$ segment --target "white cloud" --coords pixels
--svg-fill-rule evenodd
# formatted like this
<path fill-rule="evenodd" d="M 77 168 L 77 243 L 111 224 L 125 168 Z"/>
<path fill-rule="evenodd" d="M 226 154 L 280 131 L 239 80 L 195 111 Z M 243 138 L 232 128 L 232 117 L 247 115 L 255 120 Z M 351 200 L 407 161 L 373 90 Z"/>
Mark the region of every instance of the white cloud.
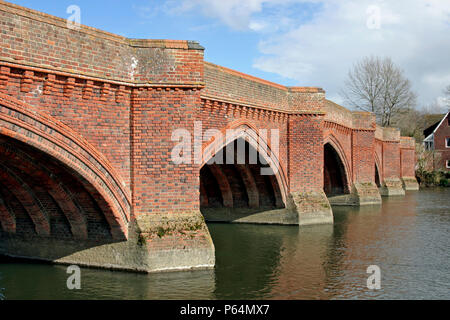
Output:
<path fill-rule="evenodd" d="M 260 38 L 259 49 L 261 55 L 255 59 L 254 67 L 264 71 L 271 72 L 296 81 L 303 86 L 320 86 L 327 90 L 330 97 L 339 99 L 338 93 L 351 65 L 362 57 L 371 55 L 390 56 L 405 72 L 412 81 L 421 104 L 426 104 L 442 95 L 442 91 L 450 82 L 450 1 L 446 0 L 309 0 L 184 0 L 180 9 L 186 10 L 200 9 L 206 16 L 217 19 L 232 29 L 255 31 Z M 315 12 L 305 14 L 297 4 L 315 3 L 320 5 Z"/>
<path fill-rule="evenodd" d="M 218 19 L 224 24 L 235 30 L 244 30 L 263 31 L 269 26 L 276 27 L 267 20 L 273 20 L 274 17 L 265 16 L 266 22 L 261 19 L 253 19 L 255 15 L 258 15 L 266 11 L 278 12 L 284 8 L 295 3 L 310 2 L 315 2 L 318 0 L 186 0 L 178 1 L 170 0 L 167 6 L 171 12 L 180 13 L 199 10 L 204 15 L 211 18 Z M 277 15 L 276 19 L 280 25 L 285 24 L 287 20 L 284 16 Z"/>
<path fill-rule="evenodd" d="M 181 4 L 177 3 L 172 7 L 172 11 L 176 11 L 180 12 L 200 9 L 203 14 L 209 17 L 218 19 L 233 29 L 242 30 L 249 28 L 250 19 L 253 14 L 261 11 L 262 5 L 266 0 L 249 0 L 245 1 L 241 0 L 183 0 Z"/>

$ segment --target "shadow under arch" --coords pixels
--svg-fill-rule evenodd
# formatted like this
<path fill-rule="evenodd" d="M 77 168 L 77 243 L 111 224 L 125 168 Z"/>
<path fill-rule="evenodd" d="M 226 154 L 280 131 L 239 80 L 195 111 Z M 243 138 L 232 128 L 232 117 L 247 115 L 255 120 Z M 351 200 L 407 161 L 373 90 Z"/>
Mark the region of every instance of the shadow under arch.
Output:
<path fill-rule="evenodd" d="M 375 175 L 375 183 L 378 188 L 380 188 L 382 185 L 381 186 L 382 180 L 380 168 L 380 161 L 376 153 L 374 155 L 375 162 L 375 169 L 374 167 Z"/>
<path fill-rule="evenodd" d="M 45 170 L 34 170 L 35 177 L 47 177 L 41 186 L 27 184 L 25 174 L 25 181 L 20 181 L 20 172 L 26 168 L 17 166 L 13 167 L 14 161 L 3 162 L 2 177 L 11 183 L 18 181 L 16 192 L 12 197 L 17 200 L 23 199 L 22 206 L 34 212 L 37 216 L 34 220 L 39 235 L 52 236 L 51 230 L 47 230 L 50 224 L 50 213 L 45 213 L 46 205 L 40 203 L 56 201 L 60 211 L 64 212 L 71 223 L 72 230 L 81 237 L 85 237 L 84 227 L 86 220 L 76 216 L 77 210 L 83 211 L 74 199 L 73 194 L 68 186 L 58 181 L 53 177 L 58 176 L 54 171 L 67 173 L 80 183 L 95 203 L 96 208 L 102 212 L 108 224 L 112 238 L 119 241 L 127 240 L 131 205 L 129 192 L 124 188 L 125 184 L 122 178 L 115 171 L 103 155 L 94 148 L 89 142 L 82 138 L 70 128 L 49 115 L 42 112 L 33 105 L 26 104 L 10 96 L 0 93 L 0 139 L 7 147 L 2 150 L 13 150 L 13 157 L 15 147 L 24 155 L 20 159 L 35 159 L 36 165 L 49 164 L 55 164 L 49 172 Z M 46 192 L 53 195 L 44 201 L 41 196 L 46 193 L 42 190 L 51 186 L 55 188 Z M 28 206 L 32 201 L 36 206 Z M 19 189 L 19 184 L 24 187 Z M 41 212 L 37 212 L 39 207 Z"/>
<path fill-rule="evenodd" d="M 236 126 L 223 130 L 204 146 L 202 156 L 202 163 L 200 173 L 200 196 L 201 210 L 208 221 L 228 221 L 248 223 L 295 224 L 294 220 L 287 222 L 285 215 L 288 190 L 286 178 L 277 153 L 272 150 L 270 145 L 265 138 L 260 136 L 255 128 L 248 124 L 240 123 Z M 245 156 L 241 151 L 240 146 L 245 146 Z M 253 162 L 250 153 L 253 157 Z"/>
<path fill-rule="evenodd" d="M 336 196 L 350 193 L 350 174 L 349 165 L 342 148 L 337 139 L 330 135 L 324 142 L 324 191 L 327 196 Z"/>
<path fill-rule="evenodd" d="M 221 134 L 218 140 L 214 136 L 212 141 L 206 143 L 203 147 L 201 169 L 206 164 L 219 152 L 231 143 L 239 139 L 243 139 L 260 154 L 264 157 L 265 162 L 271 167 L 281 192 L 281 197 L 285 205 L 288 197 L 288 185 L 286 175 L 278 155 L 274 152 L 272 152 L 271 143 L 259 135 L 256 128 L 250 123 L 240 120 L 231 124 L 225 129 L 221 130 Z"/>

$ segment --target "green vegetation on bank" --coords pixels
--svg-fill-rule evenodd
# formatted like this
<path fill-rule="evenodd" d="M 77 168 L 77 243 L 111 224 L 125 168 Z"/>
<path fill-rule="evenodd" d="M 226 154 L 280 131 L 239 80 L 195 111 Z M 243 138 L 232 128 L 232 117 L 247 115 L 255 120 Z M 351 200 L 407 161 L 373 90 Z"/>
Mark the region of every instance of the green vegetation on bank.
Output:
<path fill-rule="evenodd" d="M 433 187 L 437 186 L 446 187 L 450 187 L 450 172 L 438 171 L 433 171 L 417 170 L 416 173 L 416 177 L 421 187 Z"/>

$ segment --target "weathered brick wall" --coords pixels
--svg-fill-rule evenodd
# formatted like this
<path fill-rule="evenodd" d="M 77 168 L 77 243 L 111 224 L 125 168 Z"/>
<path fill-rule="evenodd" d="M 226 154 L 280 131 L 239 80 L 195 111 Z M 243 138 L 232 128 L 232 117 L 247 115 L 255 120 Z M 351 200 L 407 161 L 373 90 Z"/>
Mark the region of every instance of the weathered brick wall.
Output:
<path fill-rule="evenodd" d="M 323 164 L 324 160 L 323 137 L 323 127 L 324 123 L 322 114 L 315 115 L 296 115 L 289 118 L 289 164 L 290 192 L 307 192 L 321 190 L 323 189 Z"/>
<path fill-rule="evenodd" d="M 258 106 L 272 110 L 288 110 L 289 100 L 288 102 L 287 88 L 281 85 L 275 84 L 268 81 L 253 77 L 230 69 L 205 62 L 205 76 L 206 88 L 202 91 L 202 96 L 232 103 Z"/>
<path fill-rule="evenodd" d="M 383 179 L 401 178 L 400 161 L 400 131 L 395 128 L 383 128 L 383 146 L 382 150 L 383 172 Z"/>
<path fill-rule="evenodd" d="M 401 177 L 415 177 L 415 167 L 416 163 L 415 154 L 415 139 L 408 137 L 401 137 L 400 142 L 400 148 L 401 170 Z"/>
<path fill-rule="evenodd" d="M 129 39 L 84 26 L 79 31 L 68 29 L 65 20 L 0 1 L 0 23 L 2 27 L 2 34 L 0 38 L 0 90 L 5 93 L 35 107 L 67 125 L 89 141 L 93 146 L 105 156 L 124 179 L 129 189 L 131 185 L 131 143 L 130 139 L 131 99 L 131 89 L 139 85 L 146 86 L 157 83 L 170 87 L 182 87 L 203 86 L 203 49 L 198 44 L 186 41 L 150 40 L 137 40 Z"/>
<path fill-rule="evenodd" d="M 329 100 L 326 100 L 323 109 L 324 112 L 326 112 L 325 118 L 324 120 L 328 122 L 339 124 L 344 127 L 351 128 L 353 127 L 353 116 L 351 111 L 346 108 L 335 103 Z"/>
<path fill-rule="evenodd" d="M 123 88 L 123 97 L 118 100 L 116 96 L 121 86 L 71 77 L 67 74 L 55 74 L 49 71 L 45 72 L 41 69 L 33 69 L 8 64 L 0 69 L 1 74 L 5 80 L 0 86 L 0 90 L 8 95 L 37 108 L 41 112 L 47 114 L 71 128 L 93 145 L 96 149 L 104 155 L 123 178 L 129 189 L 131 184 L 130 169 L 130 111 L 129 88 Z"/>
<path fill-rule="evenodd" d="M 0 52 L 3 61 L 16 62 L 33 66 L 45 67 L 62 71 L 69 71 L 77 75 L 93 76 L 105 79 L 139 83 L 160 82 L 175 84 L 198 83 L 203 81 L 202 63 L 203 52 L 195 50 L 185 53 L 190 49 L 199 49 L 198 44 L 186 41 L 164 40 L 145 40 L 129 39 L 82 25 L 80 31 L 68 29 L 66 20 L 1 1 L 0 6 L 0 18 L 2 29 Z"/>
<path fill-rule="evenodd" d="M 199 181 L 198 177 L 199 167 L 195 163 L 178 165 L 172 162 L 171 155 L 174 144 L 171 139 L 173 130 L 184 129 L 190 132 L 192 137 L 194 136 L 194 121 L 197 116 L 201 103 L 199 91 L 190 89 L 183 90 L 175 89 L 166 90 L 146 89 L 144 90 L 135 90 L 133 97 L 133 117 L 132 121 L 133 131 L 132 155 L 134 179 L 134 202 L 136 215 L 159 213 L 173 213 L 199 210 Z"/>
<path fill-rule="evenodd" d="M 375 141 L 375 117 L 372 113 L 358 112 L 353 112 L 353 122 L 352 141 L 353 181 L 361 183 L 375 183 L 375 161 L 374 157 Z"/>

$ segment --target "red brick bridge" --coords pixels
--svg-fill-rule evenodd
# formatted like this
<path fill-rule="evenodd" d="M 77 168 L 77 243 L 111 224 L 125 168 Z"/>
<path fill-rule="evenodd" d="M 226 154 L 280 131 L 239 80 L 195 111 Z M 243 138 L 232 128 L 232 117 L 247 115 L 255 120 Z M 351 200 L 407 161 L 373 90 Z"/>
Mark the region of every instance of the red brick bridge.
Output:
<path fill-rule="evenodd" d="M 170 270 L 213 267 L 215 262 L 214 246 L 204 220 L 303 225 L 334 223 L 331 205 L 371 205 L 381 203 L 381 195 L 403 195 L 406 191 L 419 189 L 414 176 L 415 155 L 413 139 L 401 137 L 397 129 L 376 127 L 374 114 L 350 111 L 326 99 L 321 88 L 286 87 L 205 62 L 203 57 L 204 49 L 197 42 L 129 39 L 84 26 L 79 31 L 68 28 L 65 20 L 0 1 L 0 254 L 83 265 L 144 271 Z M 226 146 L 241 143 L 246 147 L 246 161 L 251 149 L 262 154 L 256 163 L 212 164 L 208 160 Z M 172 155 L 175 144 L 172 133 L 179 129 L 201 142 L 192 148 L 192 156 L 200 154 L 201 162 L 174 163 Z M 224 133 L 233 128 L 233 136 L 202 134 L 213 130 Z M 261 129 L 277 131 L 277 137 L 261 135 Z M 263 175 L 261 170 L 272 166 L 273 175 Z M 201 124 L 201 136 L 194 128 Z"/>

